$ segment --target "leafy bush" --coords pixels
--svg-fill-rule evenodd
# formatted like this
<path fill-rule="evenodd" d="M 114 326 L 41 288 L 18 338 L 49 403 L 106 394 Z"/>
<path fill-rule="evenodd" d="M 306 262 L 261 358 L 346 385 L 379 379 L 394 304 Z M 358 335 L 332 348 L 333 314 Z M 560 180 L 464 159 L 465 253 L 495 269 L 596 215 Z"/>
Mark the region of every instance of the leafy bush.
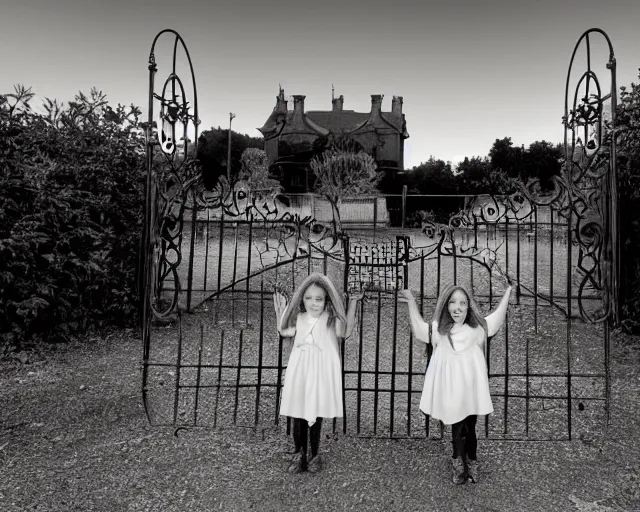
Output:
<path fill-rule="evenodd" d="M 137 318 L 136 271 L 142 221 L 145 175 L 144 138 L 139 121 L 140 110 L 134 106 L 111 109 L 102 93 L 93 89 L 88 97 L 81 93 L 66 107 L 46 98 L 43 114 L 34 112 L 29 104 L 34 94 L 23 87 L 16 87 L 14 94 L 0 95 L 0 331 L 1 335 L 0 356 L 34 341 L 58 342 L 88 329 L 112 324 L 121 325 L 130 324 Z"/>
<path fill-rule="evenodd" d="M 250 147 L 244 150 L 241 157 L 241 163 L 242 167 L 238 177 L 241 180 L 245 180 L 251 191 L 269 191 L 276 194 L 282 191 L 282 187 L 279 181 L 269 177 L 269 172 L 266 153 L 264 150 Z"/>
<path fill-rule="evenodd" d="M 616 127 L 618 150 L 617 171 L 618 179 L 620 222 L 621 278 L 621 297 L 623 324 L 629 331 L 640 332 L 640 251 L 640 221 L 637 214 L 640 209 L 640 85 L 631 83 L 630 89 L 621 86 L 620 100 L 616 113 L 617 118 Z"/>

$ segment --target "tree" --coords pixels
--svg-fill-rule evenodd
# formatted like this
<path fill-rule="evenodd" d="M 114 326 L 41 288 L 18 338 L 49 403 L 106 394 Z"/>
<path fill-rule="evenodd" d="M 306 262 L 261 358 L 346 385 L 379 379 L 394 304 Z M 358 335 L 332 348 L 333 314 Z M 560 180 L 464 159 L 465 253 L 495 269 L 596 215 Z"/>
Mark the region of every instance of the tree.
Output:
<path fill-rule="evenodd" d="M 374 195 L 378 194 L 377 185 L 381 177 L 376 171 L 377 167 L 374 158 L 363 151 L 351 152 L 352 147 L 347 140 L 334 145 L 320 155 L 313 158 L 309 164 L 316 177 L 314 189 L 316 193 L 325 196 L 332 206 L 332 210 L 335 233 L 343 232 L 340 218 L 339 203 L 342 198 L 352 197 L 360 195 Z"/>
<path fill-rule="evenodd" d="M 496 140 L 489 152 L 489 157 L 491 168 L 497 171 L 502 171 L 508 178 L 516 178 L 521 177 L 524 151 L 524 148 L 514 147 L 510 137 Z"/>
<path fill-rule="evenodd" d="M 489 176 L 492 168 L 489 159 L 475 156 L 471 158 L 466 157 L 463 161 L 458 164 L 457 173 L 456 178 L 458 182 L 458 190 L 464 194 L 476 194 L 491 193 L 489 186 Z"/>
<path fill-rule="evenodd" d="M 553 144 L 543 140 L 534 142 L 529 147 L 523 154 L 522 165 L 520 172 L 520 177 L 525 184 L 529 179 L 540 179 L 541 190 L 551 190 L 553 186 L 551 179 L 554 176 L 559 176 L 561 172 L 564 155 L 564 146 L 561 144 Z"/>
<path fill-rule="evenodd" d="M 489 180 L 500 184 L 504 189 L 508 179 L 520 179 L 524 184 L 530 179 L 539 179 L 542 190 L 549 190 L 553 188 L 551 177 L 555 175 L 560 175 L 564 153 L 562 144 L 554 144 L 544 141 L 535 141 L 526 149 L 522 147 L 514 147 L 510 137 L 506 137 L 502 139 L 496 139 L 489 153 L 489 158 L 492 170 L 497 173 L 494 178 Z"/>
<path fill-rule="evenodd" d="M 220 176 L 226 176 L 227 172 L 228 140 L 229 130 L 218 127 L 203 132 L 198 139 L 197 157 L 202 166 L 204 186 L 210 190 L 215 187 Z M 232 182 L 236 180 L 242 168 L 241 160 L 242 154 L 247 148 L 254 148 L 263 149 L 265 140 L 261 137 L 251 137 L 245 134 L 238 133 L 231 130 L 231 159 L 230 176 Z"/>
<path fill-rule="evenodd" d="M 406 213 L 408 217 L 414 216 L 418 220 L 430 217 L 446 223 L 451 214 L 455 213 L 459 208 L 458 201 L 449 197 L 433 197 L 437 196 L 457 195 L 458 184 L 452 170 L 450 162 L 445 162 L 432 156 L 428 160 L 410 170 L 407 176 L 407 188 L 409 194 L 423 194 L 431 196 L 427 198 L 407 198 Z"/>
<path fill-rule="evenodd" d="M 432 155 L 427 162 L 424 162 L 410 170 L 407 182 L 408 188 L 410 193 L 426 194 L 455 194 L 457 190 L 456 180 L 451 168 L 451 164 L 440 159 L 436 160 Z"/>
<path fill-rule="evenodd" d="M 267 161 L 267 156 L 265 150 L 254 148 L 246 148 L 242 154 L 241 159 L 241 170 L 238 176 L 240 180 L 246 181 L 251 191 L 262 193 L 279 193 L 282 189 L 281 184 L 276 180 L 269 177 L 269 171 Z"/>

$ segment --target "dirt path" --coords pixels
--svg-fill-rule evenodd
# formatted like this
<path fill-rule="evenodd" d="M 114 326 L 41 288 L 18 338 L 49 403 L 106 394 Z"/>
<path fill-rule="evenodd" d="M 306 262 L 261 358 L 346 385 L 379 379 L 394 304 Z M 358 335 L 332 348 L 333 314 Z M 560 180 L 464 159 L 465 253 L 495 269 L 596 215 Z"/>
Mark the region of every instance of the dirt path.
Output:
<path fill-rule="evenodd" d="M 322 440 L 327 467 L 321 475 L 287 475 L 282 453 L 291 447 L 284 434 L 275 430 L 257 434 L 239 429 L 182 431 L 176 438 L 172 430 L 149 427 L 140 402 L 140 344 L 137 333 L 122 331 L 91 340 L 87 344 L 48 354 L 46 361 L 17 366 L 6 363 L 0 366 L 0 510 L 4 512 L 22 511 L 239 511 L 338 510 L 573 511 L 640 510 L 640 434 L 636 426 L 640 401 L 640 369 L 638 353 L 623 347 L 626 338 L 614 336 L 612 387 L 612 423 L 605 436 L 597 435 L 572 442 L 480 442 L 480 484 L 457 487 L 449 482 L 448 447 L 444 442 L 374 440 L 340 437 Z"/>

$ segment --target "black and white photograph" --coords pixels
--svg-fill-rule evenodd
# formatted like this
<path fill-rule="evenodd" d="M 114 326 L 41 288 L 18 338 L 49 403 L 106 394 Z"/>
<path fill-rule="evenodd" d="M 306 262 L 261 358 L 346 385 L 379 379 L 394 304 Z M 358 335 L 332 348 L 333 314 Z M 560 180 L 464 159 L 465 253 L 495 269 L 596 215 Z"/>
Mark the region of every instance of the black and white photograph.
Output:
<path fill-rule="evenodd" d="M 278 512 L 295 511 L 640 512 L 640 33 L 638 0 L 339 1 L 160 0 L 3 0 L 0 4 L 0 356 L 0 512 Z"/>

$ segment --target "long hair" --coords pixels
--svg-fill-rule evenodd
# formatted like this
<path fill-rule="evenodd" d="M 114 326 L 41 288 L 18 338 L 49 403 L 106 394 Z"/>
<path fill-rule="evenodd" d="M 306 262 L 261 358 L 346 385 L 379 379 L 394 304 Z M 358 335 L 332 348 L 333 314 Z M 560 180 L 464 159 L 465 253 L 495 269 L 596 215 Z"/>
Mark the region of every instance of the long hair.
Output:
<path fill-rule="evenodd" d="M 463 322 L 474 328 L 480 326 L 485 330 L 485 339 L 488 332 L 488 327 L 484 317 L 476 302 L 466 289 L 466 288 L 460 285 L 448 285 L 441 293 L 437 301 L 436 306 L 432 320 L 438 322 L 438 332 L 442 335 L 449 335 L 454 322 L 448 310 L 448 304 L 451 297 L 455 291 L 459 290 L 463 292 L 467 299 L 468 308 L 466 318 Z"/>
<path fill-rule="evenodd" d="M 312 273 L 301 283 L 295 291 L 283 315 L 281 324 L 283 328 L 295 327 L 296 323 L 297 313 L 305 311 L 304 304 L 304 295 L 309 286 L 316 285 L 325 291 L 325 309 L 329 316 L 327 322 L 328 327 L 332 327 L 337 317 L 344 323 L 346 323 L 346 315 L 344 305 L 339 293 L 329 279 L 324 275 L 320 273 Z"/>

